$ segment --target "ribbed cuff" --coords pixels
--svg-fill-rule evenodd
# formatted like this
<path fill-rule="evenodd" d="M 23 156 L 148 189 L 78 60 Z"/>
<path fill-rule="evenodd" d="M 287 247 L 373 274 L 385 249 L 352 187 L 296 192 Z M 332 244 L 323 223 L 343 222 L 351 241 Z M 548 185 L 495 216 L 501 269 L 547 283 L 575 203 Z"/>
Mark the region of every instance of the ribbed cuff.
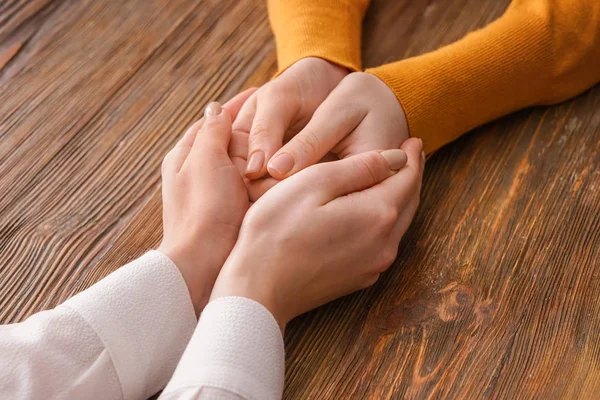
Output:
<path fill-rule="evenodd" d="M 167 384 L 195 328 L 197 321 L 187 287 L 178 269 L 167 256 L 157 251 L 150 251 L 138 259 L 119 269 L 88 289 L 68 300 L 64 304 L 79 313 L 95 331 L 104 344 L 111 358 L 120 381 L 125 399 L 148 398 Z"/>
<path fill-rule="evenodd" d="M 381 79 L 393 90 L 405 111 L 411 136 L 423 138 L 426 153 L 431 153 L 471 129 L 506 114 L 537 103 L 546 96 L 552 55 L 551 43 L 547 23 L 542 17 L 533 13 L 510 9 L 499 19 L 482 29 L 471 33 L 460 41 L 427 54 L 367 70 Z"/>
<path fill-rule="evenodd" d="M 268 5 L 270 22 L 276 39 L 278 62 L 278 75 L 299 60 L 308 57 L 318 57 L 354 71 L 359 71 L 361 67 L 361 36 L 362 20 L 368 6 L 369 0 L 335 0 L 319 2 L 300 0 L 269 0 Z"/>

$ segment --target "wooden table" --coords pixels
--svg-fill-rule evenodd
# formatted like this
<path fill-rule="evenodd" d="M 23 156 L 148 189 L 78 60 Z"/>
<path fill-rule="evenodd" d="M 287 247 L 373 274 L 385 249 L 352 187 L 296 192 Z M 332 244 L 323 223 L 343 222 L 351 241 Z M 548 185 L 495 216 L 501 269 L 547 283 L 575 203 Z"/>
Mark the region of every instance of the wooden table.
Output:
<path fill-rule="evenodd" d="M 571 101 L 552 107 L 526 110 L 487 125 L 435 154 L 428 162 L 421 207 L 400 248 L 398 260 L 374 287 L 330 304 L 293 321 L 286 335 L 287 364 L 285 399 L 442 398 L 599 398 L 600 376 L 600 88 L 596 87 Z M 204 105 L 213 99 L 224 101 L 246 86 L 263 84 L 274 72 L 276 60 L 265 7 L 262 0 L 9 0 L 0 2 L 0 322 L 19 322 L 36 311 L 51 308 L 157 244 L 161 236 L 160 161 L 186 127 L 201 116 Z M 508 0 L 462 0 L 374 1 L 365 21 L 364 58 L 366 67 L 422 53 L 451 42 L 499 16 Z"/>

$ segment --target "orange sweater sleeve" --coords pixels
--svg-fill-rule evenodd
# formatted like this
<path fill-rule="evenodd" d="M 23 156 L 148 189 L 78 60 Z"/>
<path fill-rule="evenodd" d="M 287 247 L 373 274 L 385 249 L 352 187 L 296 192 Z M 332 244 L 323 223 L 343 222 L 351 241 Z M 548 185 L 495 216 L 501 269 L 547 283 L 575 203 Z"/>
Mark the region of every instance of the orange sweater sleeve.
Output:
<path fill-rule="evenodd" d="M 426 153 L 432 152 L 466 132 L 484 123 L 522 108 L 535 105 L 547 105 L 563 101 L 580 93 L 600 81 L 600 0 L 514 0 L 502 17 L 482 29 L 469 34 L 461 40 L 430 53 L 368 70 L 384 81 L 394 91 L 406 114 L 411 135 L 423 138 Z"/>
<path fill-rule="evenodd" d="M 268 10 L 270 22 L 276 41 L 279 74 L 300 59 L 308 57 L 318 57 L 355 71 L 361 70 L 361 36 L 362 20 L 371 0 L 327 0 L 323 1 L 307 0 L 268 0 Z"/>

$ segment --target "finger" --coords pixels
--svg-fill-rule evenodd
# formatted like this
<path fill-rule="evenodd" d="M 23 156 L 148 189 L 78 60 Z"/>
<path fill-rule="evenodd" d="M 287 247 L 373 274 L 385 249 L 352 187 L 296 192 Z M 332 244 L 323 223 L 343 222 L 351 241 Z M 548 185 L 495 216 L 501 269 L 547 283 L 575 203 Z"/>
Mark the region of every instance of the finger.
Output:
<path fill-rule="evenodd" d="M 205 112 L 204 122 L 196 135 L 190 154 L 186 160 L 187 161 L 194 152 L 197 157 L 203 157 L 217 155 L 227 155 L 228 146 L 231 136 L 232 126 L 230 117 L 228 113 L 223 111 L 222 106 L 216 102 L 212 102 L 206 107 Z"/>
<path fill-rule="evenodd" d="M 267 192 L 271 189 L 281 181 L 275 179 L 270 177 L 254 180 L 247 180 L 246 185 L 248 193 L 249 198 L 251 202 L 255 202 Z"/>
<path fill-rule="evenodd" d="M 243 106 L 253 93 L 258 89 L 254 87 L 241 92 L 226 102 L 222 107 L 228 112 L 230 117 L 232 121 L 235 121 L 239 113 Z"/>
<path fill-rule="evenodd" d="M 364 192 L 364 196 L 372 196 L 373 198 L 382 199 L 401 212 L 411 199 L 413 194 L 419 190 L 423 172 L 422 141 L 416 138 L 410 138 L 403 143 L 401 148 L 407 156 L 407 160 L 406 165 L 391 178 L 372 188 Z"/>
<path fill-rule="evenodd" d="M 418 190 L 420 189 L 424 171 L 425 157 L 423 150 L 423 143 L 421 139 L 417 138 L 410 138 L 401 144 L 401 149 L 404 150 L 408 158 L 405 170 L 410 172 L 415 177 L 414 182 Z M 401 178 L 394 178 L 397 180 Z"/>
<path fill-rule="evenodd" d="M 380 149 L 398 149 L 406 138 L 402 131 L 402 127 L 392 121 L 382 121 L 382 117 L 374 113 L 370 113 L 353 129 L 351 137 L 346 138 L 334 147 L 333 151 L 340 158 L 345 158 L 352 155 Z"/>
<path fill-rule="evenodd" d="M 397 246 L 405 233 L 408 229 L 416 213 L 420 200 L 420 191 L 416 191 L 406 205 L 400 213 L 397 221 L 391 233 L 390 238 L 395 245 Z"/>
<path fill-rule="evenodd" d="M 249 134 L 256 111 L 257 94 L 256 90 L 247 100 L 242 106 L 235 119 L 233 125 L 233 131 L 240 131 Z"/>
<path fill-rule="evenodd" d="M 244 169 L 240 175 L 245 176 L 246 161 L 248 154 L 248 138 L 256 110 L 256 104 L 257 94 L 255 91 L 243 105 L 233 122 L 232 135 L 229 152 L 230 157 L 238 157 L 244 159 Z"/>
<path fill-rule="evenodd" d="M 163 161 L 163 172 L 170 173 L 179 172 L 192 147 L 197 134 L 204 124 L 204 117 L 194 123 L 191 127 L 188 128 L 182 137 L 177 143 L 174 149 L 170 151 Z M 226 109 L 232 120 L 236 118 L 242 106 L 247 100 L 256 90 L 256 88 L 250 88 L 238 94 L 228 101 L 223 107 Z"/>
<path fill-rule="evenodd" d="M 230 158 L 236 167 L 240 175 L 246 184 L 247 188 L 249 188 L 248 182 L 248 178 L 246 178 L 245 173 L 247 164 L 248 144 L 248 133 L 233 129 L 231 138 L 228 149 L 228 154 Z"/>
<path fill-rule="evenodd" d="M 268 163 L 268 173 L 277 179 L 284 179 L 305 168 L 316 163 L 357 126 L 366 115 L 366 111 L 356 104 L 347 102 L 346 91 L 336 88 L 315 112 L 308 124 L 270 159 Z"/>
<path fill-rule="evenodd" d="M 249 199 L 252 203 L 256 201 L 269 190 L 279 183 L 280 181 L 270 177 L 265 178 L 256 180 L 251 180 L 244 177 L 244 174 L 246 166 L 246 160 L 239 157 L 236 157 L 231 159 L 236 168 L 244 180 L 248 194 Z"/>
<path fill-rule="evenodd" d="M 249 136 L 249 144 L 248 163 L 246 172 L 246 176 L 251 179 L 256 179 L 264 176 L 267 172 L 267 162 L 282 146 L 284 134 L 289 127 L 294 116 L 298 112 L 297 102 L 292 98 L 286 98 L 283 92 L 276 89 L 268 90 L 268 89 L 258 95 L 256 109 Z"/>
<path fill-rule="evenodd" d="M 188 128 L 181 139 L 177 143 L 174 148 L 170 150 L 163 160 L 162 169 L 163 174 L 167 173 L 168 174 L 178 173 L 180 170 L 191 149 L 197 133 L 202 126 L 204 121 L 205 120 L 201 119 Z"/>
<path fill-rule="evenodd" d="M 187 148 L 187 150 L 191 149 L 197 133 L 201 128 L 204 122 L 204 118 L 202 118 L 189 127 L 181 138 L 176 145 L 176 147 L 180 146 L 181 147 Z"/>
<path fill-rule="evenodd" d="M 418 169 L 418 179 L 417 186 L 413 193 L 412 198 L 400 213 L 398 220 L 391 234 L 392 239 L 397 243 L 399 243 L 402 237 L 409 227 L 415 215 L 419 205 L 422 186 L 423 177 L 425 162 L 425 155 L 423 151 L 421 153 L 421 161 L 414 160 L 419 163 Z M 413 154 L 413 159 L 416 158 L 416 154 Z M 421 142 L 421 148 L 423 147 Z"/>
<path fill-rule="evenodd" d="M 187 155 L 187 152 L 182 151 L 183 149 L 176 146 L 167 153 L 164 158 L 161 165 L 161 172 L 163 179 L 163 184 L 168 181 L 164 178 L 176 175 L 179 171 Z"/>
<path fill-rule="evenodd" d="M 241 172 L 241 176 L 245 176 L 246 165 L 247 161 L 248 149 L 248 134 L 245 133 L 238 130 L 233 130 L 231 139 L 228 150 L 231 158 L 241 158 L 244 162 L 244 168 Z"/>
<path fill-rule="evenodd" d="M 247 164 L 248 144 L 249 134 L 241 129 L 247 121 L 243 121 L 252 113 L 252 103 L 246 109 L 245 117 L 243 110 L 238 113 L 238 118 L 234 121 L 231 139 L 229 144 L 228 153 L 233 163 L 245 182 L 249 198 L 251 202 L 255 202 L 265 193 L 279 182 L 279 181 L 270 177 L 263 179 L 255 180 L 251 180 L 245 177 L 245 173 Z M 255 89 L 244 92 L 250 97 L 254 93 Z"/>
<path fill-rule="evenodd" d="M 228 149 L 228 154 L 230 158 L 236 167 L 241 177 L 246 181 L 248 180 L 245 176 L 245 172 L 247 164 L 248 144 L 248 134 L 239 130 L 232 130 L 232 134 Z"/>
<path fill-rule="evenodd" d="M 222 108 L 226 109 L 232 121 L 236 118 L 242 106 L 247 100 L 256 90 L 256 88 L 250 88 L 238 94 L 224 104 Z M 186 132 L 177 144 L 177 146 L 183 146 L 191 149 L 193 143 L 197 133 L 201 128 L 204 122 L 204 117 L 194 123 Z"/>
<path fill-rule="evenodd" d="M 311 186 L 318 188 L 319 201 L 323 204 L 342 196 L 369 188 L 383 181 L 393 175 L 406 164 L 407 158 L 406 154 L 401 149 L 393 149 L 380 152 L 374 151 L 361 154 L 342 160 L 316 165 L 306 170 L 304 177 Z"/>

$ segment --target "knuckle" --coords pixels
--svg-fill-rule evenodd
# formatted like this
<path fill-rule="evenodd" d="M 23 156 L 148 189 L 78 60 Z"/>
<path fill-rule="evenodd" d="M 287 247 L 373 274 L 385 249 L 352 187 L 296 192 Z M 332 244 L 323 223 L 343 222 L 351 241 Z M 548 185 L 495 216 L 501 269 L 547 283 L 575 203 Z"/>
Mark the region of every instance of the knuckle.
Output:
<path fill-rule="evenodd" d="M 311 194 L 318 195 L 327 188 L 334 187 L 338 182 L 338 178 L 326 168 L 321 168 L 321 164 L 313 164 L 297 172 L 293 177 L 298 188 L 302 187 L 303 190 L 308 190 Z"/>
<path fill-rule="evenodd" d="M 349 120 L 358 121 L 364 118 L 364 114 L 363 110 L 365 105 L 355 100 L 346 100 L 345 103 L 338 105 L 335 113 L 340 115 L 344 120 Z M 347 96 L 354 96 L 352 93 Z"/>
<path fill-rule="evenodd" d="M 381 165 L 379 161 L 378 156 L 374 154 L 370 154 L 355 158 L 355 162 L 359 168 L 363 171 L 363 173 L 368 175 L 371 180 L 375 182 L 380 180 L 381 174 Z"/>
<path fill-rule="evenodd" d="M 370 74 L 363 72 L 354 72 L 350 74 L 349 74 L 346 79 L 347 79 L 354 85 L 367 85 L 371 83 L 371 74 Z"/>
<path fill-rule="evenodd" d="M 261 100 L 266 100 L 273 96 L 273 95 L 277 96 L 279 91 L 277 82 L 273 81 L 268 83 L 261 88 L 260 88 L 258 93 L 257 95 L 260 101 Z"/>
<path fill-rule="evenodd" d="M 296 136 L 297 143 L 306 153 L 311 154 L 319 154 L 322 147 L 321 140 L 314 132 L 308 131 L 300 135 Z"/>
<path fill-rule="evenodd" d="M 262 209 L 258 209 L 255 207 L 249 210 L 244 218 L 244 225 L 249 231 L 258 232 L 263 231 L 269 219 L 268 212 Z"/>
<path fill-rule="evenodd" d="M 268 136 L 268 129 L 266 125 L 263 121 L 257 120 L 255 120 L 251 128 L 250 133 L 249 140 L 254 140 L 258 138 L 262 138 Z"/>
<path fill-rule="evenodd" d="M 286 95 L 289 91 L 288 87 L 280 81 L 275 80 L 270 82 L 262 88 L 258 94 L 258 103 L 266 103 L 270 104 L 279 102 L 284 100 Z"/>

